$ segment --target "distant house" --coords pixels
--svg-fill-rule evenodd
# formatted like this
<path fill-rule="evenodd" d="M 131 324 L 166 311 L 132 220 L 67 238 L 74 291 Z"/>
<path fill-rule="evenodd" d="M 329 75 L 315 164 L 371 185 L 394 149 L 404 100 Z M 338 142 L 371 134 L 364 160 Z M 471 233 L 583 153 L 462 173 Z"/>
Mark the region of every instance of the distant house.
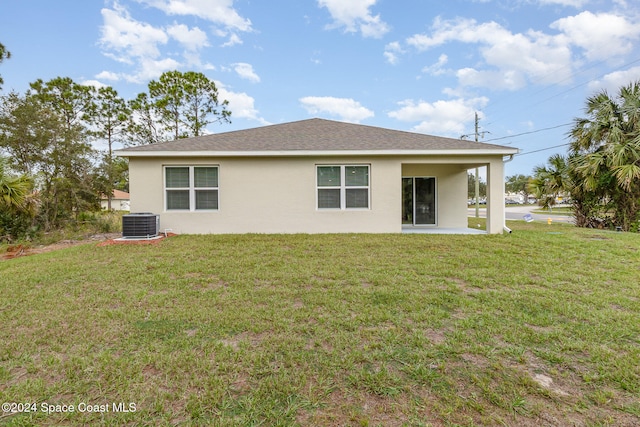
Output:
<path fill-rule="evenodd" d="M 502 233 L 504 224 L 504 160 L 518 152 L 516 148 L 319 119 L 300 121 L 129 148 L 117 151 L 116 155 L 128 157 L 132 212 L 150 212 L 160 214 L 160 229 L 169 228 L 178 233 L 399 233 L 405 231 L 467 229 L 467 169 L 487 166 L 487 233 Z"/>
<path fill-rule="evenodd" d="M 130 194 L 126 192 L 119 190 L 114 190 L 112 194 L 111 205 L 111 209 L 118 211 L 130 211 Z M 108 209 L 108 200 L 107 196 L 103 194 L 101 197 L 101 208 L 104 210 Z"/>

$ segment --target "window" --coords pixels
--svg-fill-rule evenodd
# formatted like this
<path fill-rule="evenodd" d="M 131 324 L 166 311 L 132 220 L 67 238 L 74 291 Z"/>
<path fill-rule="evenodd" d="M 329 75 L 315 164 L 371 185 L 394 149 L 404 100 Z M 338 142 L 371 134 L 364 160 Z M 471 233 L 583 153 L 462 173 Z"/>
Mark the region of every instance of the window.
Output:
<path fill-rule="evenodd" d="M 328 166 L 317 166 L 317 209 L 369 209 L 369 165 L 350 165 Z"/>
<path fill-rule="evenodd" d="M 167 166 L 165 169 L 165 184 L 166 200 L 165 202 L 166 210 L 186 210 L 190 211 L 203 210 L 218 210 L 218 166 Z"/>

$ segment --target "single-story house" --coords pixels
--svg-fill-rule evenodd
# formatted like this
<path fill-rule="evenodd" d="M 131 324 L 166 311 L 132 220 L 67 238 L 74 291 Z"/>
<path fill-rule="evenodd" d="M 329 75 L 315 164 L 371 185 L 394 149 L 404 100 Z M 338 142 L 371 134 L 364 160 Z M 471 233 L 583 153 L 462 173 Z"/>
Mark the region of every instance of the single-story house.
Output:
<path fill-rule="evenodd" d="M 467 169 L 487 166 L 487 233 L 502 233 L 505 219 L 504 200 L 504 163 L 519 150 L 510 147 L 320 119 L 299 121 L 121 149 L 115 154 L 129 158 L 131 212 L 152 212 L 160 215 L 160 229 L 170 229 L 176 233 L 397 233 L 411 229 L 467 229 Z"/>
<path fill-rule="evenodd" d="M 113 190 L 111 201 L 111 210 L 124 211 L 130 211 L 130 194 L 124 191 L 118 190 Z M 110 209 L 109 208 L 108 198 L 106 194 L 101 194 L 101 208 L 104 210 Z"/>

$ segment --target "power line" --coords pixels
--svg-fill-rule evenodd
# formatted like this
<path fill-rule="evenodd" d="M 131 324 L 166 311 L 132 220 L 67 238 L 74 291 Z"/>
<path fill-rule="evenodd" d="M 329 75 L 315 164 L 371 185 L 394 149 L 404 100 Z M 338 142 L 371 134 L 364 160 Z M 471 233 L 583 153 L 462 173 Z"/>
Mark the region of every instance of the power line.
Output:
<path fill-rule="evenodd" d="M 587 85 L 597 80 L 614 71 L 620 70 L 631 66 L 640 62 L 640 58 L 636 58 L 622 65 L 602 73 L 595 77 L 571 87 L 567 89 L 534 103 L 529 104 L 527 107 L 522 107 L 528 109 L 545 103 L 550 101 L 553 99 L 566 94 L 574 90 Z M 584 67 L 574 72 L 569 76 L 560 81 L 555 83 L 532 94 L 534 96 L 554 87 L 557 87 L 562 82 L 570 80 L 592 68 L 602 64 L 605 61 L 600 61 Z M 508 98 L 502 97 L 486 106 L 485 105 L 484 111 L 489 110 Z M 550 72 L 540 77 L 535 81 L 531 83 L 542 81 L 553 73 Z M 502 113 L 499 111 L 493 115 L 493 120 L 489 124 L 495 123 L 495 116 L 499 117 Z M 561 70 L 567 67 L 562 67 L 557 70 Z M 503 138 L 496 138 L 495 140 L 505 139 Z M 518 135 L 526 135 L 526 133 Z"/>
<path fill-rule="evenodd" d="M 572 125 L 574 123 L 567 123 L 563 124 L 554 126 L 526 132 L 497 138 L 489 139 L 482 142 L 488 142 L 501 140 L 518 137 L 526 135 L 538 133 L 544 131 L 551 130 L 566 126 Z"/>
<path fill-rule="evenodd" d="M 532 104 L 532 106 L 536 106 L 557 97 L 565 94 L 573 90 L 586 85 L 596 80 L 601 78 L 610 73 L 611 72 L 601 73 L 598 77 L 582 83 L 572 87 L 564 91 L 542 100 L 535 104 Z M 640 62 L 640 58 L 639 58 L 627 63 L 622 66 L 615 69 L 617 70 L 628 67 L 639 62 Z"/>
<path fill-rule="evenodd" d="M 559 86 L 561 83 L 572 80 L 579 75 L 584 73 L 588 70 L 596 67 L 606 62 L 607 61 L 602 60 L 583 67 L 573 72 L 567 77 L 536 91 L 530 95 L 532 97 Z M 639 58 L 631 62 L 622 66 L 609 71 L 595 78 L 590 79 L 569 89 L 568 89 L 537 102 L 521 108 L 521 110 L 530 108 L 538 105 L 590 83 L 603 76 L 613 71 L 618 70 L 639 61 Z M 550 76 L 571 67 L 569 64 L 558 68 L 539 77 L 531 82 L 533 84 L 537 84 L 545 80 Z M 495 102 L 489 104 L 485 109 L 485 111 L 507 99 L 506 97 L 502 97 Z M 502 112 L 498 111 L 497 116 L 499 117 Z"/>
<path fill-rule="evenodd" d="M 556 148 L 567 146 L 571 144 L 572 143 L 566 143 L 564 144 L 558 145 L 537 150 L 520 153 L 515 154 L 515 156 L 520 156 L 549 150 Z"/>

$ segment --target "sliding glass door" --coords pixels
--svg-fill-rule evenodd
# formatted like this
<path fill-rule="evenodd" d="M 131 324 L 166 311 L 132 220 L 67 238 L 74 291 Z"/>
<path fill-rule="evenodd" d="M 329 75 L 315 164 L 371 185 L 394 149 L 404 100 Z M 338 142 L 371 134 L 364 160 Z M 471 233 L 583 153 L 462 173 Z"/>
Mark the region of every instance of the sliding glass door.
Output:
<path fill-rule="evenodd" d="M 404 177 L 402 180 L 402 223 L 410 225 L 436 225 L 436 183 L 434 177 Z"/>

